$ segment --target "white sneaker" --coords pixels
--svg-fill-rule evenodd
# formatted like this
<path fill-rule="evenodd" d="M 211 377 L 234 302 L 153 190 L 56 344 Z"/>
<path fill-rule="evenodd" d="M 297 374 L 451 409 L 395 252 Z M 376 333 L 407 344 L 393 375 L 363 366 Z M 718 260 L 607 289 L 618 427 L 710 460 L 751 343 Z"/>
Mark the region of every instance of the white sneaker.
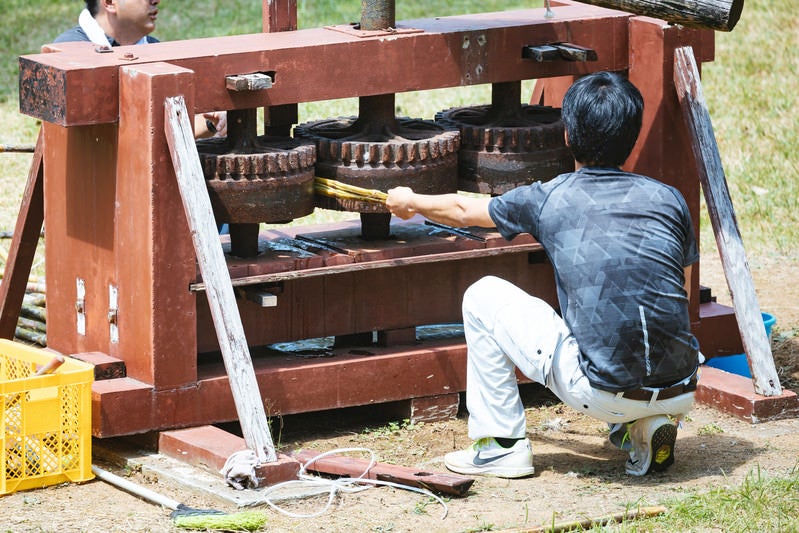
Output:
<path fill-rule="evenodd" d="M 494 438 L 488 437 L 477 440 L 469 448 L 447 454 L 444 459 L 445 466 L 451 471 L 468 475 L 483 475 L 507 478 L 517 478 L 534 474 L 534 468 L 532 464 L 533 455 L 529 439 L 520 439 L 511 448 L 505 448 L 499 445 Z"/>
<path fill-rule="evenodd" d="M 628 423 L 608 423 L 609 431 L 608 438 L 612 445 L 624 451 L 629 451 L 632 447 L 629 432 Z"/>
<path fill-rule="evenodd" d="M 632 448 L 629 453 L 630 457 L 626 462 L 625 469 L 628 474 L 636 476 L 641 476 L 654 471 L 663 471 L 674 463 L 674 449 L 677 433 L 677 426 L 670 418 L 664 415 L 657 415 L 640 419 L 628 425 Z"/>

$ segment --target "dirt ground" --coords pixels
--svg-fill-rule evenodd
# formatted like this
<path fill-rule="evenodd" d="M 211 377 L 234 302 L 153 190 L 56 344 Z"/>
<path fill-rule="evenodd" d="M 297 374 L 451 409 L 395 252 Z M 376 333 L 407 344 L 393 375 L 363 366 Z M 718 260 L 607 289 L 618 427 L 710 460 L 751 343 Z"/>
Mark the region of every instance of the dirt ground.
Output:
<path fill-rule="evenodd" d="M 528 528 L 557 521 L 605 516 L 641 505 L 658 505 L 686 493 L 736 485 L 754 471 L 776 476 L 786 474 L 799 466 L 799 418 L 751 424 L 698 404 L 678 436 L 675 464 L 666 472 L 635 479 L 624 474 L 625 454 L 609 446 L 603 424 L 583 416 L 558 403 L 539 395 L 527 404 L 528 434 L 534 446 L 536 474 L 516 481 L 478 477 L 466 497 L 446 499 L 448 515 L 442 519 L 443 506 L 425 496 L 407 491 L 384 487 L 339 495 L 325 511 L 326 497 L 283 503 L 290 512 L 322 515 L 312 518 L 290 518 L 266 506 L 259 507 L 268 515 L 267 531 L 373 532 L 466 532 Z M 285 449 L 310 448 L 323 452 L 346 447 L 365 447 L 374 451 L 378 461 L 417 467 L 426 471 L 444 471 L 443 454 L 468 445 L 465 415 L 449 421 L 411 426 L 381 418 L 379 409 L 373 408 L 364 416 L 347 410 L 314 417 L 287 417 L 278 439 Z M 81 484 L 70 484 L 16 493 L 0 499 L 0 532 L 70 532 L 87 531 L 161 532 L 175 530 L 167 510 L 135 498 L 98 480 Z M 777 316 L 773 345 L 776 364 L 785 388 L 799 392 L 799 339 L 783 340 L 799 327 L 799 262 L 786 258 L 761 258 L 749 261 L 762 309 Z M 167 480 L 135 473 L 129 478 L 189 506 L 236 512 L 236 508 Z M 721 266 L 715 257 L 702 257 L 702 284 L 710 287 L 721 302 L 729 304 Z"/>

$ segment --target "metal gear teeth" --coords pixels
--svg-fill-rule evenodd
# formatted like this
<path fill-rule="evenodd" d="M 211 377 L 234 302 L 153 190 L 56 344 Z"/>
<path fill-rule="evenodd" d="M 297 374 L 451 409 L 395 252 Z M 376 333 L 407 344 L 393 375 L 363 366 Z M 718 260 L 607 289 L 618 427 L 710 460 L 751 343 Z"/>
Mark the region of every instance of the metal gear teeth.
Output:
<path fill-rule="evenodd" d="M 298 136 L 316 141 L 319 161 L 340 161 L 344 166 L 373 167 L 402 167 L 423 165 L 458 152 L 460 145 L 460 133 L 453 130 L 441 130 L 429 138 L 417 140 L 389 141 L 383 142 L 331 139 L 315 133 L 312 128 L 314 123 L 299 126 L 294 132 Z"/>
<path fill-rule="evenodd" d="M 316 148 L 312 145 L 300 145 L 292 148 L 276 150 L 250 154 L 200 154 L 204 174 L 207 178 L 222 181 L 232 180 L 236 181 L 249 180 L 247 181 L 264 180 L 306 172 L 314 167 L 316 160 Z"/>

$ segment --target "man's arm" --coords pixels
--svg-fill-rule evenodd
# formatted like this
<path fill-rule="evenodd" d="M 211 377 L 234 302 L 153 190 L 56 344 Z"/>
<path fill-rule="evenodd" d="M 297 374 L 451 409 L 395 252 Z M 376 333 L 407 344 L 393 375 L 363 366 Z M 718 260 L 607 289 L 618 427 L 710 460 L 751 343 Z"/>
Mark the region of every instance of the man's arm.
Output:
<path fill-rule="evenodd" d="M 403 219 L 407 219 L 419 214 L 435 222 L 455 227 L 466 227 L 473 226 L 489 228 L 496 226 L 489 215 L 488 205 L 490 197 L 473 197 L 456 194 L 430 195 L 416 194 L 408 187 L 398 187 L 389 190 L 386 205 L 393 214 Z"/>

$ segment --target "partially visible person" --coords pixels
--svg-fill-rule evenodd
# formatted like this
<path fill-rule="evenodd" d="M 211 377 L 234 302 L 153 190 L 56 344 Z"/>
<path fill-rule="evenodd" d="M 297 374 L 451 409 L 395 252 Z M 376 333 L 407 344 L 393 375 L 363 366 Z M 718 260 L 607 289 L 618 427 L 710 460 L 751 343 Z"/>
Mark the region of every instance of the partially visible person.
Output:
<path fill-rule="evenodd" d="M 536 182 L 493 198 L 458 195 L 420 195 L 405 187 L 388 190 L 387 206 L 394 215 L 406 219 L 418 214 L 445 225 L 494 227 L 508 240 L 523 232 L 533 235 L 543 247 L 553 267 L 560 311 L 504 280 L 488 275 L 467 288 L 462 306 L 467 352 L 467 382 L 468 436 L 475 441 L 470 448 L 445 455 L 445 467 L 459 473 L 515 478 L 534 474 L 532 446 L 526 436 L 525 411 L 518 392 L 515 370 L 549 389 L 568 406 L 609 424 L 611 442 L 629 454 L 624 470 L 635 477 L 666 469 L 673 463 L 678 422 L 693 406 L 700 357 L 698 342 L 692 334 L 688 310 L 690 267 L 699 257 L 687 203 L 678 190 L 652 178 L 620 170 L 636 143 L 642 125 L 643 99 L 637 88 L 621 75 L 602 71 L 580 78 L 568 89 L 561 106 L 567 141 L 577 163 L 575 172 L 563 174 L 546 183 Z"/>
<path fill-rule="evenodd" d="M 160 42 L 150 34 L 155 30 L 160 0 L 86 0 L 86 8 L 82 10 L 78 18 L 78 24 L 57 36 L 54 42 L 88 41 L 100 46 L 108 46 L 140 45 Z M 224 136 L 226 132 L 226 112 L 211 112 L 195 116 L 195 138 L 199 139 L 215 136 Z"/>

